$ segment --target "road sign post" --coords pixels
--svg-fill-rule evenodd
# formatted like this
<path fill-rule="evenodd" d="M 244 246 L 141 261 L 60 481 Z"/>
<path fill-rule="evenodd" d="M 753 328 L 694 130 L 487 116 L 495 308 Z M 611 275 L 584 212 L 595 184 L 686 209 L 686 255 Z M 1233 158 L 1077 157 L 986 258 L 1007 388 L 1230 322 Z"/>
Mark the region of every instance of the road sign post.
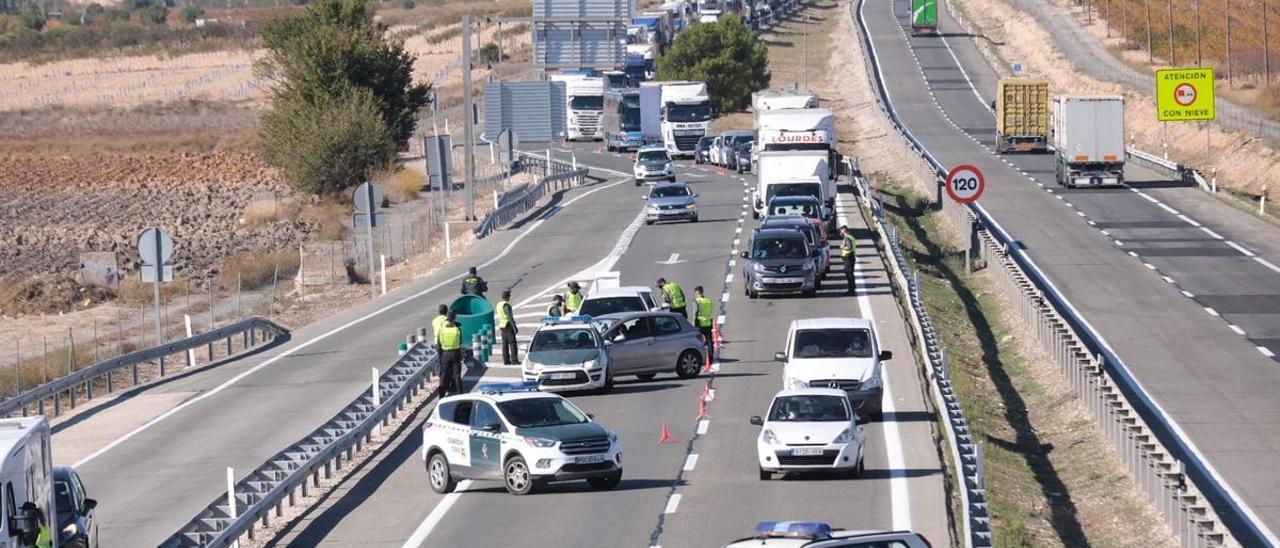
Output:
<path fill-rule="evenodd" d="M 945 187 L 948 194 L 956 203 L 967 204 L 976 202 L 981 196 L 985 189 L 985 178 L 981 171 L 975 166 L 966 164 L 954 167 L 948 172 L 945 183 Z"/>
<path fill-rule="evenodd" d="M 173 252 L 173 240 L 164 230 L 157 228 L 147 228 L 138 236 L 137 245 L 142 263 L 141 272 L 142 282 L 151 281 L 153 285 L 153 292 L 155 311 L 155 323 L 157 338 L 157 344 L 163 344 L 165 340 L 163 326 L 163 315 L 160 291 L 160 282 L 172 281 L 172 268 L 165 265 L 172 256 Z"/>
<path fill-rule="evenodd" d="M 364 217 L 367 234 L 368 262 L 368 273 L 371 297 L 377 297 L 376 282 L 376 270 L 373 245 L 374 241 L 372 230 L 378 223 L 376 216 L 376 210 L 381 206 L 383 195 L 380 189 L 373 183 L 364 182 L 354 192 L 353 199 L 358 219 Z M 358 222 L 353 222 L 353 225 L 358 225 Z"/>
<path fill-rule="evenodd" d="M 516 151 L 520 143 L 518 135 L 514 129 L 505 129 L 499 135 L 498 140 L 500 160 L 503 164 L 505 172 L 504 189 L 510 189 L 512 168 L 513 164 L 517 157 Z M 495 209 L 498 207 L 495 197 Z"/>

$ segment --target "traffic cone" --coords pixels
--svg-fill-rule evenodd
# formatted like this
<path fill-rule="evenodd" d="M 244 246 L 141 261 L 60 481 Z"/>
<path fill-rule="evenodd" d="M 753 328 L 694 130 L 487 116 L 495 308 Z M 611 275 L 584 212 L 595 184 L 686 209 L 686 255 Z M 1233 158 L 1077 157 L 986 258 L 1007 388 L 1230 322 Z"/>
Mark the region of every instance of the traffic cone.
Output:
<path fill-rule="evenodd" d="M 718 328 L 718 326 L 713 327 L 713 342 L 716 349 L 722 350 L 724 347 L 724 341 Z"/>
<path fill-rule="evenodd" d="M 709 418 L 709 414 L 707 410 L 706 403 L 705 399 L 699 399 L 699 409 L 698 413 L 697 420 L 701 420 Z"/>
<path fill-rule="evenodd" d="M 667 424 L 665 422 L 661 424 L 660 438 L 657 444 L 661 445 L 666 443 L 672 441 L 668 428 Z"/>

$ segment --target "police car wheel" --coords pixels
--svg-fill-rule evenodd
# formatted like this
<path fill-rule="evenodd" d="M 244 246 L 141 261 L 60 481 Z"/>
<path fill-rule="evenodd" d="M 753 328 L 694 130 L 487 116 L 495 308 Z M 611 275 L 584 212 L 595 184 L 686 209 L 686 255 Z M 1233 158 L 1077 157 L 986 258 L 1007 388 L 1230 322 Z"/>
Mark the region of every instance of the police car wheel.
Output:
<path fill-rule="evenodd" d="M 453 491 L 456 483 L 451 475 L 447 459 L 443 453 L 436 453 L 430 459 L 427 466 L 430 484 L 433 491 L 438 494 L 445 494 Z"/>
<path fill-rule="evenodd" d="M 533 487 L 533 480 L 526 462 L 521 456 L 513 456 L 504 463 L 504 485 L 509 493 L 515 495 L 524 495 L 529 493 Z"/>
<path fill-rule="evenodd" d="M 680 355 L 677 363 L 676 374 L 681 378 L 687 379 L 697 377 L 702 366 L 701 359 L 698 353 L 692 350 L 687 350 Z"/>
<path fill-rule="evenodd" d="M 598 490 L 609 490 L 614 488 L 620 483 L 622 475 L 620 471 L 606 476 L 590 478 L 586 480 L 591 487 Z"/>

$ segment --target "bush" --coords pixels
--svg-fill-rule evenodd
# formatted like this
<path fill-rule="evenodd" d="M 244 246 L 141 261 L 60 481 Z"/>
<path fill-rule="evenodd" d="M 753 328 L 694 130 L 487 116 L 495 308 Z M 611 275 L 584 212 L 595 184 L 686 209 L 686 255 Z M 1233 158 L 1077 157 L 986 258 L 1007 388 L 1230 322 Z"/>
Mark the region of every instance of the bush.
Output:
<path fill-rule="evenodd" d="M 221 278 L 221 286 L 234 291 L 239 283 L 242 290 L 251 290 L 269 286 L 275 281 L 286 281 L 295 276 L 300 268 L 299 253 L 296 249 L 265 253 L 250 252 L 238 254 L 226 260 L 222 265 Z"/>
<path fill-rule="evenodd" d="M 139 12 L 139 17 L 144 23 L 148 23 L 156 25 L 164 24 L 168 16 L 168 9 L 162 5 L 154 5 L 144 9 Z"/>
<path fill-rule="evenodd" d="M 403 0 L 401 5 L 403 9 L 407 10 L 411 10 L 415 8 L 416 4 L 414 0 Z"/>
<path fill-rule="evenodd" d="M 204 17 L 205 13 L 204 9 L 198 6 L 186 6 L 180 12 L 180 16 L 181 20 L 189 24 L 194 24 L 196 20 Z"/>
<path fill-rule="evenodd" d="M 706 82 L 713 109 L 717 114 L 742 109 L 749 103 L 751 93 L 767 87 L 771 78 L 767 68 L 767 47 L 735 16 L 727 16 L 714 23 L 696 23 L 677 36 L 670 49 L 657 60 L 657 80 L 693 80 Z"/>
<path fill-rule="evenodd" d="M 358 184 L 366 180 L 370 173 L 386 168 L 395 157 L 398 147 L 390 129 L 382 120 L 378 99 L 368 90 L 359 88 L 333 98 L 320 97 L 313 101 L 300 97 L 274 101 L 272 111 L 263 116 L 260 135 L 267 162 L 280 168 L 294 187 L 301 191 L 316 194 L 333 193 Z"/>
<path fill-rule="evenodd" d="M 480 48 L 478 52 L 478 57 L 481 63 L 485 63 L 492 64 L 507 60 L 511 57 L 503 52 L 499 60 L 499 49 L 497 43 L 489 43 Z"/>

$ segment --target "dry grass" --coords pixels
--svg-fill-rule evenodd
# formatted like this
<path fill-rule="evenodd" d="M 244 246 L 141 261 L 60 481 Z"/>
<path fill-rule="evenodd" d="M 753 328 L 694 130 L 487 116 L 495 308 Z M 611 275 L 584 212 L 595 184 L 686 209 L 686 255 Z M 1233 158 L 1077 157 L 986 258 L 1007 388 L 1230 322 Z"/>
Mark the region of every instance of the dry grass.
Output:
<path fill-rule="evenodd" d="M 224 288 L 235 289 L 238 281 L 242 290 L 250 290 L 265 287 L 277 281 L 289 279 L 297 273 L 300 263 L 298 250 L 283 250 L 264 254 L 260 253 L 247 253 L 236 255 L 224 261 L 221 276 L 221 283 Z"/>
<path fill-rule="evenodd" d="M 281 208 L 278 200 L 262 200 L 250 202 L 246 206 L 242 217 L 242 221 L 245 226 L 253 227 L 274 222 L 280 218 Z"/>
<path fill-rule="evenodd" d="M 393 203 L 404 203 L 420 198 L 419 194 L 426 183 L 425 177 L 416 171 L 402 168 L 393 173 L 381 177 L 381 185 L 387 198 Z"/>
<path fill-rule="evenodd" d="M 350 207 L 335 199 L 328 199 L 315 204 L 303 207 L 296 218 L 318 224 L 319 228 L 314 237 L 316 241 L 330 241 L 342 239 L 343 222 L 351 213 Z"/>

